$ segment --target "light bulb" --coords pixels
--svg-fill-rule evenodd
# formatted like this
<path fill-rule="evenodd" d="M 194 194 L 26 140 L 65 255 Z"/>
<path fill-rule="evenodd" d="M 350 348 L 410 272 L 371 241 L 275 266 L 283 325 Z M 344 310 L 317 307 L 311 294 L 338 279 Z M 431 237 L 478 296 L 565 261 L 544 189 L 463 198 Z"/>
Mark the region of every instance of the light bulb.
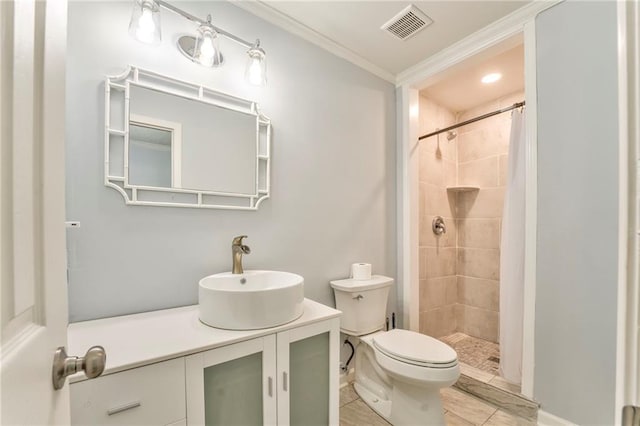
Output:
<path fill-rule="evenodd" d="M 256 42 L 247 52 L 248 58 L 245 71 L 245 79 L 249 84 L 257 86 L 266 86 L 266 71 L 265 54 L 264 50 L 260 48 L 260 43 L 257 39 Z"/>
<path fill-rule="evenodd" d="M 138 22 L 138 26 L 136 32 L 136 37 L 141 41 L 147 43 L 152 43 L 154 39 L 155 25 L 153 17 L 152 11 L 146 7 L 143 7 L 141 16 Z"/>
<path fill-rule="evenodd" d="M 249 67 L 248 75 L 249 83 L 253 85 L 261 85 L 263 80 L 262 73 L 261 60 L 257 58 L 251 58 L 251 63 Z"/>
<path fill-rule="evenodd" d="M 204 65 L 211 66 L 213 63 L 215 53 L 216 53 L 212 38 L 209 36 L 204 36 L 203 39 L 202 44 L 200 48 L 200 52 L 199 59 L 200 63 Z"/>

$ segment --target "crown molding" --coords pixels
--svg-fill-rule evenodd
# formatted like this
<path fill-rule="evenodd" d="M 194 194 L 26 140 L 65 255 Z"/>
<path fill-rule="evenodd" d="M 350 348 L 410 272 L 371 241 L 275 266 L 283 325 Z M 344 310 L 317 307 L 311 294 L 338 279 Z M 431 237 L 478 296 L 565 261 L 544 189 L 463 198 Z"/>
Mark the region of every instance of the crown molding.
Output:
<path fill-rule="evenodd" d="M 398 74 L 395 82 L 397 86 L 409 85 L 414 86 L 427 78 L 445 70 L 450 67 L 462 61 L 471 57 L 480 51 L 491 47 L 510 38 L 515 35 L 524 31 L 524 25 L 534 19 L 541 12 L 557 4 L 563 0 L 538 0 L 527 4 L 508 15 L 492 23 L 413 66 Z"/>
<path fill-rule="evenodd" d="M 396 77 L 395 75 L 372 63 L 351 50 L 331 39 L 323 35 L 304 24 L 277 10 L 265 3 L 259 0 L 244 0 L 242 1 L 232 1 L 233 4 L 283 29 L 312 43 L 324 49 L 337 56 L 342 58 L 367 71 L 391 83 L 396 83 Z"/>

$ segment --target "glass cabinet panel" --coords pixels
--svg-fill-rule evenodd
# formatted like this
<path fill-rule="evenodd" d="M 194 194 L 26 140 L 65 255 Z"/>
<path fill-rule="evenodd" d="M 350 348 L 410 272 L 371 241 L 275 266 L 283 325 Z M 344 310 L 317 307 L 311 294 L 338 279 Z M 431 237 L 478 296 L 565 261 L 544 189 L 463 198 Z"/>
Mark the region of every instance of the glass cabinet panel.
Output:
<path fill-rule="evenodd" d="M 319 425 L 325 426 L 329 424 L 329 380 L 330 376 L 329 363 L 329 351 L 330 347 L 329 332 L 320 334 L 290 343 L 290 353 L 289 357 L 290 369 L 290 424 L 310 426 Z"/>
<path fill-rule="evenodd" d="M 262 362 L 262 353 L 258 352 L 247 356 L 204 368 L 205 422 L 206 426 L 228 426 L 239 425 L 246 426 L 263 424 L 263 402 L 262 383 L 263 379 Z"/>

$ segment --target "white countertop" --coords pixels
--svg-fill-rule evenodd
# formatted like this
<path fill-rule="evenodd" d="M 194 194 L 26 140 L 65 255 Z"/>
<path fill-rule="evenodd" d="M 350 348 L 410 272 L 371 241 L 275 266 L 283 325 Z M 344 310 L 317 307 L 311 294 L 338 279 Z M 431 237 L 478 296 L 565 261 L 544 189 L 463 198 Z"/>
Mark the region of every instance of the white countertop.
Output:
<path fill-rule="evenodd" d="M 68 325 L 68 354 L 82 356 L 90 346 L 99 345 L 104 347 L 107 355 L 105 371 L 103 375 L 183 356 L 250 339 L 340 316 L 342 312 L 305 298 L 303 316 L 294 321 L 280 326 L 265 329 L 240 331 L 219 329 L 207 326 L 199 321 L 197 305 L 75 323 Z M 78 373 L 70 377 L 70 383 L 86 380 L 84 373 Z"/>

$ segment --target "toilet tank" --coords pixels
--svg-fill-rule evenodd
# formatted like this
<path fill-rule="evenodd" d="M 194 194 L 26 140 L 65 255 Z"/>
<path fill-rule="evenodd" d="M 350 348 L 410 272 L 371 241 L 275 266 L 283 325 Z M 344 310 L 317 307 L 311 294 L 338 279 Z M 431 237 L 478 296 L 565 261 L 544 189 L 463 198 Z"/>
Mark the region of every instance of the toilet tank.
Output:
<path fill-rule="evenodd" d="M 386 318 L 386 310 L 389 291 L 394 279 L 385 276 L 373 275 L 369 280 L 361 280 L 348 279 L 329 281 L 334 291 L 337 309 L 343 312 L 341 319 L 341 331 L 349 335 L 358 336 L 374 332 L 385 328 Z"/>

